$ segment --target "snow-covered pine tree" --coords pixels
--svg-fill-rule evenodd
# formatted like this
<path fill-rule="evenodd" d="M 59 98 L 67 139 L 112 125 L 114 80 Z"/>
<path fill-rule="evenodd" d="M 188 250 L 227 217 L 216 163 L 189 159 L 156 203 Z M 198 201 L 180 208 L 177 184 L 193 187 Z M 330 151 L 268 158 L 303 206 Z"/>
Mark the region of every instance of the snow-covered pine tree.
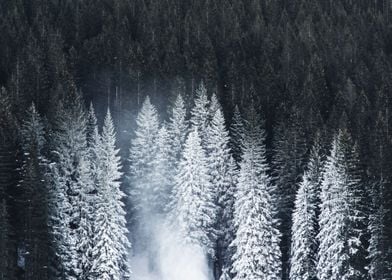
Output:
<path fill-rule="evenodd" d="M 202 147 L 200 137 L 196 127 L 188 136 L 185 145 L 182 159 L 179 166 L 179 171 L 175 178 L 176 184 L 176 195 L 175 206 L 172 215 L 175 229 L 179 229 L 180 235 L 187 244 L 198 246 L 212 259 L 215 254 L 214 250 L 216 239 L 216 232 L 215 228 L 216 216 L 215 194 L 208 171 L 206 154 Z"/>
<path fill-rule="evenodd" d="M 208 110 L 208 120 L 207 124 L 209 124 L 212 120 L 213 119 L 215 114 L 217 110 L 222 110 L 222 108 L 219 101 L 216 93 L 213 93 L 211 96 L 209 103 Z"/>
<path fill-rule="evenodd" d="M 171 155 L 176 162 L 177 162 L 181 159 L 181 155 L 182 151 L 186 138 L 188 130 L 188 122 L 186 118 L 187 114 L 186 109 L 183 98 L 181 94 L 179 94 L 176 99 L 173 107 L 171 111 L 171 114 L 169 122 L 167 126 L 168 131 L 171 139 Z"/>
<path fill-rule="evenodd" d="M 50 171 L 55 172 L 57 176 L 50 176 L 53 185 L 52 190 L 58 192 L 51 195 L 54 200 L 66 200 L 64 201 L 54 201 L 53 204 L 55 208 L 53 220 L 59 222 L 60 226 L 54 225 L 52 228 L 59 244 L 55 244 L 56 252 L 61 262 L 60 269 L 62 277 L 69 279 L 79 279 L 85 275 L 89 270 L 89 263 L 85 256 L 91 250 L 89 241 L 91 228 L 90 217 L 88 217 L 91 207 L 91 203 L 89 195 L 93 186 L 91 178 L 86 135 L 86 118 L 82 105 L 80 94 L 70 94 L 62 105 L 60 103 L 57 117 L 54 141 L 51 146 L 55 148 L 53 152 L 55 165 L 51 165 Z"/>
<path fill-rule="evenodd" d="M 391 261 L 386 257 L 392 252 L 384 252 L 389 248 L 385 245 L 388 241 L 388 237 L 386 234 L 385 223 L 385 219 L 388 212 L 387 208 L 385 205 L 384 198 L 385 188 L 383 179 L 373 183 L 371 194 L 372 197 L 371 210 L 369 219 L 368 230 L 370 234 L 369 246 L 368 248 L 370 264 L 369 265 L 369 275 L 371 280 L 386 279 L 391 279 L 392 275 L 392 268 Z"/>
<path fill-rule="evenodd" d="M 235 205 L 235 214 L 236 236 L 232 244 L 235 249 L 235 253 L 233 257 L 233 267 L 232 271 L 235 275 L 233 280 L 260 280 L 264 279 L 273 280 L 281 279 L 281 254 L 279 246 L 280 240 L 280 234 L 274 216 L 274 209 L 273 200 L 271 194 L 271 180 L 268 174 L 268 166 L 266 160 L 265 137 L 265 133 L 260 124 L 260 120 L 254 108 L 249 110 L 248 124 L 244 142 L 243 157 L 241 161 Z"/>
<path fill-rule="evenodd" d="M 320 187 L 322 176 L 323 157 L 321 151 L 319 137 L 317 137 L 314 145 L 311 151 L 310 158 L 307 169 L 304 174 L 297 193 L 294 207 L 291 240 L 290 279 L 298 279 L 309 280 L 316 279 L 317 272 L 316 268 L 317 264 L 317 253 L 318 243 L 317 239 L 318 227 L 318 212 Z"/>
<path fill-rule="evenodd" d="M 318 235 L 319 247 L 317 269 L 317 275 L 319 280 L 356 279 L 366 279 L 367 275 L 365 269 L 366 265 L 364 252 L 365 250 L 362 240 L 362 229 L 366 217 L 362 207 L 364 197 L 359 170 L 358 161 L 358 154 L 349 134 L 346 129 L 340 129 L 338 135 L 333 139 L 331 154 L 327 160 L 320 195 L 321 201 L 319 222 L 320 230 Z"/>
<path fill-rule="evenodd" d="M 190 123 L 193 128 L 197 128 L 199 136 L 201 137 L 204 148 L 205 144 L 205 141 L 207 137 L 207 129 L 209 114 L 209 102 L 207 94 L 207 89 L 202 81 L 199 86 L 196 90 L 196 95 L 194 101 L 194 105 L 191 110 L 191 114 Z"/>
<path fill-rule="evenodd" d="M 132 141 L 129 155 L 130 167 L 129 179 L 130 183 L 130 198 L 134 213 L 133 219 L 142 211 L 150 211 L 156 208 L 150 201 L 155 201 L 151 181 L 151 174 L 153 170 L 153 164 L 156 153 L 156 140 L 159 128 L 159 121 L 157 112 L 155 106 L 151 104 L 149 96 L 147 96 L 137 117 L 136 122 L 135 137 Z"/>
<path fill-rule="evenodd" d="M 233 274 L 230 271 L 232 267 L 232 260 L 234 253 L 234 249 L 231 245 L 235 237 L 236 231 L 234 220 L 234 211 L 235 197 L 237 188 L 238 174 L 238 168 L 234 159 L 231 155 L 228 162 L 228 169 L 225 176 L 227 184 L 222 191 L 219 196 L 219 203 L 221 207 L 221 211 L 219 220 L 221 225 L 218 239 L 219 245 L 217 246 L 221 248 L 221 254 L 217 257 L 220 258 L 222 271 L 221 277 L 218 279 L 222 280 L 227 279 L 232 279 Z"/>
<path fill-rule="evenodd" d="M 216 249 L 217 259 L 215 270 L 216 274 L 220 275 L 223 266 L 229 266 L 231 263 L 223 263 L 223 259 L 229 260 L 231 258 L 225 253 L 228 253 L 228 246 L 231 242 L 228 245 L 225 239 L 227 228 L 225 227 L 232 221 L 223 221 L 223 211 L 229 211 L 234 209 L 224 208 L 231 205 L 224 205 L 224 203 L 231 203 L 233 192 L 233 188 L 235 183 L 234 172 L 230 164 L 231 156 L 229 145 L 229 134 L 226 128 L 223 113 L 217 100 L 216 99 L 215 111 L 207 127 L 208 135 L 206 141 L 206 145 L 208 166 L 208 170 L 212 186 L 215 191 L 214 195 L 217 199 L 215 202 L 218 215 L 216 225 L 218 232 L 218 240 Z M 231 237 L 234 233 L 227 233 Z M 229 216 L 225 218 L 230 218 L 230 214 L 224 213 Z"/>
<path fill-rule="evenodd" d="M 154 197 L 157 201 L 151 202 L 157 206 L 154 210 L 157 214 L 162 214 L 169 210 L 170 197 L 174 183 L 174 177 L 175 173 L 174 164 L 176 159 L 172 158 L 171 155 L 172 150 L 170 136 L 165 124 L 163 124 L 159 130 L 156 141 L 157 148 L 155 158 L 152 167 L 152 173 L 151 177 L 152 185 L 152 190 L 155 194 Z"/>
<path fill-rule="evenodd" d="M 121 160 L 119 155 L 119 151 L 116 147 L 116 134 L 109 109 L 105 118 L 101 137 L 98 146 L 99 156 L 97 176 L 97 195 L 95 219 L 93 227 L 94 231 L 93 240 L 93 246 L 91 257 L 92 266 L 89 275 L 89 279 L 118 280 L 123 279 L 129 275 L 129 271 L 124 270 L 128 265 L 127 253 L 130 247 L 130 244 L 127 238 L 127 232 L 124 205 L 122 201 L 125 195 L 120 189 L 121 169 Z"/>
<path fill-rule="evenodd" d="M 44 176 L 42 151 L 45 143 L 43 122 L 33 103 L 27 111 L 26 118 L 22 123 L 20 132 L 22 140 L 23 162 L 20 172 L 21 179 L 20 186 L 23 191 L 22 196 L 23 221 L 24 227 L 23 237 L 24 273 L 24 279 L 31 279 L 36 278 L 43 279 L 47 278 L 48 247 L 47 208 L 47 190 L 44 181 Z"/>
<path fill-rule="evenodd" d="M 77 256 L 77 251 L 69 224 L 69 220 L 68 212 L 71 206 L 66 195 L 66 186 L 64 178 L 60 176 L 59 166 L 58 163 L 52 163 L 47 166 L 48 172 L 46 175 L 49 191 L 49 218 L 48 222 L 50 230 L 51 252 L 50 250 L 51 262 L 50 271 L 54 279 L 77 279 L 73 277 L 69 268 Z"/>
<path fill-rule="evenodd" d="M 97 118 L 96 116 L 94 107 L 92 103 L 90 103 L 90 104 L 87 116 L 86 131 L 87 143 L 88 147 L 93 147 L 96 145 L 97 135 L 98 133 Z"/>
<path fill-rule="evenodd" d="M 303 173 L 306 165 L 307 151 L 308 151 L 304 128 L 302 124 L 296 108 L 292 108 L 289 121 L 281 121 L 277 124 L 273 140 L 274 151 L 273 158 L 273 170 L 272 177 L 274 185 L 276 185 L 276 190 L 274 197 L 277 207 L 277 214 L 280 224 L 279 229 L 282 235 L 281 239 L 282 263 L 283 267 L 282 272 L 283 279 L 287 279 L 289 276 L 291 239 L 292 213 L 294 206 L 295 196 Z"/>
<path fill-rule="evenodd" d="M 176 99 L 173 107 L 171 113 L 167 129 L 169 134 L 170 140 L 170 158 L 173 162 L 172 161 L 173 173 L 172 171 L 173 176 L 178 173 L 178 166 L 181 159 L 182 154 L 189 128 L 189 122 L 187 119 L 187 113 L 185 105 L 183 98 L 181 94 L 179 94 Z M 174 177 L 173 177 L 172 186 L 171 190 L 169 203 L 167 209 L 168 212 L 171 212 L 174 206 L 175 202 L 175 196 Z"/>
<path fill-rule="evenodd" d="M 233 156 L 237 163 L 241 161 L 243 142 L 243 138 L 245 133 L 244 124 L 245 126 L 244 121 L 241 115 L 238 105 L 236 105 L 234 109 L 234 111 L 229 131 L 230 131 L 231 140 L 230 141 L 230 146 Z"/>

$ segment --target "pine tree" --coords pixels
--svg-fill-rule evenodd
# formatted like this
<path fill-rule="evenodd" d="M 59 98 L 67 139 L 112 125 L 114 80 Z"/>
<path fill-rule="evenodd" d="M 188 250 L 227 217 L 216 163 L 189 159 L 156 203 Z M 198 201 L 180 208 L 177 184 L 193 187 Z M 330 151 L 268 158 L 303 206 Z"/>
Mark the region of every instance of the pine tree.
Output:
<path fill-rule="evenodd" d="M 101 138 L 98 144 L 99 157 L 97 195 L 97 201 L 96 210 L 93 228 L 94 232 L 93 242 L 94 246 L 92 250 L 91 258 L 92 266 L 89 275 L 89 279 L 103 279 L 108 280 L 119 279 L 123 279 L 128 276 L 129 271 L 124 270 L 127 266 L 127 253 L 130 247 L 130 244 L 127 238 L 127 232 L 124 205 L 122 201 L 125 195 L 120 189 L 121 169 L 121 160 L 118 154 L 119 150 L 116 147 L 116 136 L 110 112 L 109 109 L 105 118 Z"/>
<path fill-rule="evenodd" d="M 89 112 L 88 110 L 87 119 L 86 130 L 87 140 L 87 144 L 89 147 L 93 147 L 97 144 L 95 142 L 97 138 L 98 131 L 97 122 L 97 118 L 96 116 L 94 107 L 92 103 L 90 103 Z"/>
<path fill-rule="evenodd" d="M 50 169 L 51 173 L 55 172 L 55 175 L 51 174 L 52 194 L 53 204 L 54 210 L 52 219 L 54 223 L 52 228 L 54 232 L 56 253 L 59 257 L 60 261 L 58 270 L 62 276 L 68 279 L 78 279 L 86 274 L 89 269 L 89 263 L 86 259 L 85 254 L 90 251 L 88 242 L 91 228 L 88 215 L 91 208 L 91 202 L 89 195 L 93 187 L 93 183 L 91 178 L 86 135 L 86 118 L 81 103 L 80 96 L 70 94 L 64 104 L 60 104 L 60 108 L 58 112 L 55 135 L 52 145 L 55 149 L 53 152 L 54 156 L 54 164 Z"/>
<path fill-rule="evenodd" d="M 232 244 L 235 248 L 235 253 L 233 257 L 233 267 L 232 271 L 235 275 L 233 280 L 281 279 L 281 254 L 279 246 L 280 238 L 280 234 L 276 226 L 277 223 L 274 218 L 274 207 L 271 192 L 271 181 L 267 172 L 268 168 L 266 160 L 265 142 L 265 132 L 260 126 L 260 121 L 253 107 L 249 113 L 247 132 L 244 142 L 243 158 L 240 164 L 240 168 L 235 206 L 235 224 L 237 229 L 235 238 Z"/>
<path fill-rule="evenodd" d="M 223 259 L 230 260 L 228 248 L 227 240 L 224 241 L 228 228 L 224 227 L 232 222 L 230 221 L 223 221 L 223 215 L 224 211 L 234 210 L 229 208 L 225 209 L 225 206 L 231 207 L 232 205 L 224 205 L 224 203 L 231 203 L 231 196 L 233 193 L 227 193 L 228 191 L 232 192 L 233 184 L 235 184 L 234 174 L 233 166 L 231 166 L 231 155 L 229 145 L 229 134 L 226 128 L 223 113 L 217 100 L 216 99 L 215 111 L 212 118 L 207 127 L 208 137 L 206 141 L 208 167 L 211 183 L 215 192 L 214 196 L 218 198 L 215 202 L 218 215 L 216 226 L 219 233 L 219 240 L 217 244 L 217 255 L 216 270 L 219 274 L 224 265 L 230 265 L 230 263 L 224 263 Z M 231 214 L 225 213 L 228 217 L 229 219 Z M 228 233 L 228 235 L 232 235 L 234 233 Z"/>
<path fill-rule="evenodd" d="M 188 130 L 188 122 L 186 118 L 187 114 L 186 109 L 182 95 L 179 94 L 176 99 L 174 105 L 172 109 L 169 123 L 167 129 L 169 133 L 171 140 L 171 155 L 175 161 L 179 161 L 181 157 L 181 153 L 185 142 Z"/>
<path fill-rule="evenodd" d="M 173 171 L 173 176 L 178 173 L 178 169 L 185 143 L 189 128 L 189 122 L 187 119 L 187 114 L 186 109 L 182 95 L 179 94 L 176 99 L 175 103 L 173 107 L 168 125 L 168 131 L 170 138 L 170 158 L 173 162 L 172 161 Z M 167 211 L 172 212 L 175 202 L 175 197 L 176 197 L 174 185 L 174 176 L 173 178 L 173 184 L 170 195 L 170 199 Z"/>
<path fill-rule="evenodd" d="M 135 137 L 132 141 L 131 145 L 129 158 L 130 164 L 129 180 L 130 186 L 129 194 L 130 198 L 131 212 L 132 232 L 133 248 L 136 253 L 142 252 L 146 252 L 152 239 L 152 231 L 151 226 L 152 219 L 145 219 L 141 217 L 148 217 L 155 214 L 158 207 L 158 200 L 157 193 L 154 189 L 154 185 L 152 181 L 153 175 L 154 163 L 157 151 L 157 144 L 156 142 L 159 129 L 159 124 L 158 115 L 155 106 L 152 105 L 148 96 L 147 96 L 137 117 L 136 122 Z"/>
<path fill-rule="evenodd" d="M 181 159 L 178 173 L 175 178 L 176 184 L 176 203 L 172 215 L 174 224 L 174 228 L 178 228 L 184 242 L 191 245 L 200 247 L 211 259 L 215 254 L 214 249 L 215 247 L 216 235 L 214 227 L 216 220 L 215 192 L 210 182 L 211 179 L 208 172 L 207 161 L 206 155 L 201 145 L 201 141 L 197 128 L 189 134 L 185 144 L 182 161 Z"/>
<path fill-rule="evenodd" d="M 227 171 L 225 175 L 225 181 L 226 183 L 219 196 L 219 201 L 218 201 L 222 211 L 218 219 L 220 224 L 219 230 L 218 247 L 222 250 L 218 257 L 220 258 L 222 271 L 221 275 L 220 280 L 225 279 L 230 279 L 234 275 L 230 272 L 232 265 L 232 260 L 234 253 L 234 249 L 231 245 L 235 238 L 236 230 L 234 222 L 234 207 L 237 188 L 238 174 L 238 170 L 237 165 L 235 161 L 232 156 L 229 157 Z"/>
<path fill-rule="evenodd" d="M 239 107 L 236 105 L 234 109 L 232 120 L 230 127 L 230 134 L 231 138 L 230 145 L 233 156 L 237 163 L 241 161 L 243 142 L 243 138 L 245 133 L 244 128 L 244 121 L 239 110 Z"/>
<path fill-rule="evenodd" d="M 338 134 L 333 141 L 331 154 L 327 159 L 324 177 L 321 187 L 321 211 L 319 221 L 320 231 L 318 235 L 319 244 L 319 248 L 317 270 L 317 275 L 320 280 L 327 279 L 366 279 L 364 247 L 361 230 L 365 221 L 366 216 L 363 207 L 364 195 L 359 171 L 358 160 L 358 156 L 355 145 L 352 144 L 351 138 L 346 129 L 340 129 Z"/>
<path fill-rule="evenodd" d="M 277 215 L 280 223 L 279 229 L 282 234 L 281 243 L 283 270 L 282 269 L 283 278 L 286 279 L 289 277 L 289 262 L 290 258 L 292 217 L 292 213 L 294 206 L 295 197 L 301 177 L 304 171 L 306 155 L 307 151 L 304 130 L 300 123 L 299 117 L 294 109 L 291 109 L 294 111 L 289 122 L 280 122 L 277 127 L 273 141 L 274 146 L 273 165 L 273 179 L 276 190 L 273 195 L 278 207 Z"/>
<path fill-rule="evenodd" d="M 213 119 L 215 114 L 217 110 L 222 110 L 222 108 L 219 101 L 217 96 L 216 93 L 213 93 L 211 96 L 209 103 L 208 110 L 208 120 L 207 124 L 209 124 L 212 120 Z"/>
<path fill-rule="evenodd" d="M 25 271 L 24 275 L 25 279 L 47 279 L 48 245 L 47 208 L 47 190 L 44 181 L 44 172 L 43 168 L 44 160 L 42 156 L 42 151 L 45 143 L 44 132 L 44 126 L 41 118 L 36 109 L 33 103 L 28 110 L 27 115 L 21 126 L 22 145 L 23 157 L 23 164 L 20 170 L 21 177 L 20 186 L 23 191 L 22 197 L 23 221 L 24 232 L 23 233 L 24 254 L 25 258 Z"/>
<path fill-rule="evenodd" d="M 293 219 L 291 241 L 291 254 L 290 279 L 304 279 L 309 280 L 316 279 L 317 253 L 318 241 L 317 243 L 318 223 L 318 210 L 320 186 L 322 177 L 322 169 L 323 159 L 321 154 L 321 149 L 318 138 L 312 150 L 310 157 L 310 161 L 307 169 L 300 184 L 296 197 L 293 215 Z"/>
<path fill-rule="evenodd" d="M 194 105 L 191 110 L 191 114 L 190 123 L 193 128 L 197 128 L 203 144 L 203 147 L 205 147 L 205 143 L 207 136 L 207 129 L 209 114 L 209 106 L 210 102 L 209 102 L 207 94 L 207 89 L 202 81 L 196 91 L 196 95 L 194 101 Z"/>
<path fill-rule="evenodd" d="M 129 159 L 130 161 L 130 174 L 129 178 L 131 186 L 130 193 L 132 205 L 136 215 L 138 211 L 149 211 L 154 209 L 156 206 L 149 202 L 157 200 L 154 197 L 154 193 L 151 189 L 151 175 L 153 168 L 153 164 L 156 153 L 156 140 L 159 128 L 159 124 L 158 115 L 155 107 L 151 104 L 149 96 L 148 98 L 147 96 L 137 117 L 135 133 L 136 137 L 132 140 Z M 145 209 L 148 205 L 149 209 Z"/>
<path fill-rule="evenodd" d="M 175 159 L 171 157 L 171 141 L 170 136 L 165 124 L 163 124 L 159 130 L 156 141 L 157 148 L 155 158 L 152 167 L 152 173 L 151 177 L 152 185 L 152 190 L 155 194 L 154 196 L 157 201 L 151 203 L 157 206 L 154 210 L 157 214 L 165 213 L 169 209 L 170 197 L 174 183 L 174 174 L 175 176 L 174 167 Z"/>
<path fill-rule="evenodd" d="M 368 248 L 370 264 L 369 265 L 369 275 L 371 280 L 382 279 L 390 279 L 392 270 L 391 262 L 387 257 L 390 252 L 386 252 L 387 248 L 388 239 L 385 220 L 388 211 L 386 208 L 384 200 L 385 188 L 383 181 L 378 181 L 372 184 L 372 202 L 370 206 L 371 211 L 369 219 L 368 230 L 370 234 L 369 246 Z"/>

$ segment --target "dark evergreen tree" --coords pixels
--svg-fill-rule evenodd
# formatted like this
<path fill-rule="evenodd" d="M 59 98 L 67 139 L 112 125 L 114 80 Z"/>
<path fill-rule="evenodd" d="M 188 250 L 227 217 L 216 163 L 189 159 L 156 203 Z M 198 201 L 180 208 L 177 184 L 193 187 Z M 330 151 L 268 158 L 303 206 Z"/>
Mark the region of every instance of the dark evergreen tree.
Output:
<path fill-rule="evenodd" d="M 48 261 L 48 247 L 49 243 L 47 221 L 48 221 L 47 202 L 48 189 L 46 188 L 43 168 L 45 161 L 42 154 L 45 143 L 44 127 L 43 122 L 33 103 L 27 111 L 26 117 L 21 126 L 21 130 L 23 158 L 23 162 L 20 173 L 21 178 L 20 185 L 23 193 L 22 197 L 23 221 L 24 232 L 22 242 L 21 259 L 23 257 L 24 279 L 48 279 L 48 271 L 47 267 Z"/>

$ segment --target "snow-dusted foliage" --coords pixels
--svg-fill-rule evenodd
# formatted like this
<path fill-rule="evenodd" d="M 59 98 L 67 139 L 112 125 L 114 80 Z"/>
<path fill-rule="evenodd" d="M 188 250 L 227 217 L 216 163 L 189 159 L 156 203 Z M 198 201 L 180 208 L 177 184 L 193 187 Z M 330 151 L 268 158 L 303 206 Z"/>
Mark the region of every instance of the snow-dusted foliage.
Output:
<path fill-rule="evenodd" d="M 43 226 L 47 224 L 47 210 L 46 206 L 47 200 L 47 190 L 44 179 L 44 161 L 42 153 L 45 143 L 45 134 L 43 121 L 36 109 L 33 103 L 27 111 L 26 117 L 21 125 L 20 133 L 22 139 L 23 163 L 20 169 L 20 187 L 23 193 L 22 195 L 24 203 L 20 205 L 23 210 L 23 222 L 25 229 L 23 233 L 23 243 L 24 265 L 26 280 L 35 276 L 46 277 L 47 273 L 44 267 L 48 260 L 48 228 Z M 45 248 L 45 253 L 39 253 L 38 248 Z"/>
<path fill-rule="evenodd" d="M 210 256 L 214 256 L 214 252 L 216 237 L 216 233 L 214 228 L 216 220 L 216 207 L 215 203 L 216 197 L 208 170 L 206 153 L 202 147 L 200 137 L 196 127 L 189 135 L 186 141 L 182 159 L 179 166 L 179 171 L 175 178 L 176 186 L 175 184 L 176 191 L 175 204 L 172 215 L 174 222 L 174 228 L 178 229 L 185 243 L 200 247 L 204 252 Z"/>
<path fill-rule="evenodd" d="M 132 140 L 129 158 L 130 164 L 130 172 L 129 176 L 130 184 L 130 196 L 132 206 L 136 212 L 153 210 L 155 207 L 154 203 L 156 194 L 151 183 L 151 176 L 153 169 L 153 165 L 156 152 L 156 143 L 159 127 L 159 123 L 157 111 L 154 105 L 151 104 L 149 96 L 146 98 L 138 115 L 136 121 L 135 138 Z M 145 209 L 145 205 L 149 205 L 149 209 Z"/>
<path fill-rule="evenodd" d="M 237 105 L 236 105 L 234 109 L 233 115 L 229 131 L 230 131 L 231 140 L 230 141 L 230 145 L 233 156 L 235 160 L 239 163 L 241 159 L 242 154 L 243 138 L 245 133 L 244 129 L 244 121 L 242 117 L 239 109 Z"/>
<path fill-rule="evenodd" d="M 219 194 L 219 198 L 218 202 L 221 210 L 219 217 L 219 224 L 218 253 L 220 258 L 222 273 L 221 277 L 225 277 L 223 275 L 227 275 L 226 277 L 230 277 L 233 275 L 230 271 L 232 264 L 232 258 L 234 253 L 234 249 L 231 245 L 235 237 L 236 232 L 236 228 L 234 222 L 234 211 L 235 197 L 237 189 L 238 169 L 234 159 L 231 155 L 228 160 L 226 173 L 225 176 L 225 185 Z"/>
<path fill-rule="evenodd" d="M 208 169 L 211 183 L 215 192 L 214 196 L 218 198 L 215 202 L 218 213 L 218 217 L 216 225 L 218 232 L 217 256 L 221 261 L 220 266 L 231 266 L 231 256 L 229 246 L 232 240 L 234 234 L 232 224 L 234 191 L 236 182 L 235 165 L 233 165 L 232 157 L 230 152 L 229 143 L 229 134 L 226 128 L 223 113 L 217 100 L 216 99 L 215 111 L 207 128 L 208 133 L 208 137 L 206 141 Z"/>
<path fill-rule="evenodd" d="M 210 109 L 209 111 L 209 105 L 210 103 L 208 99 L 207 90 L 203 82 L 202 81 L 196 91 L 196 94 L 193 107 L 191 110 L 191 114 L 190 123 L 193 128 L 197 128 L 199 134 L 202 140 L 203 146 L 207 136 L 207 128 Z"/>
<path fill-rule="evenodd" d="M 249 114 L 248 125 L 244 142 L 244 147 L 243 156 L 240 168 L 235 205 L 235 223 L 237 230 L 233 245 L 236 251 L 233 257 L 234 262 L 232 271 L 235 275 L 233 280 L 258 280 L 263 279 L 276 280 L 281 279 L 281 254 L 279 246 L 280 238 L 280 234 L 276 226 L 277 222 L 274 219 L 274 210 L 273 201 L 271 195 L 271 181 L 267 172 L 268 166 L 266 161 L 265 138 L 265 132 L 260 126 L 260 120 L 253 108 Z"/>
<path fill-rule="evenodd" d="M 370 214 L 368 228 L 370 235 L 369 245 L 368 250 L 370 263 L 369 266 L 369 275 L 372 280 L 387 279 L 392 275 L 392 269 L 391 260 L 388 258 L 392 253 L 387 251 L 387 231 L 385 227 L 385 220 L 388 213 L 385 203 L 383 201 L 383 197 L 385 193 L 385 182 L 382 180 L 373 183 L 372 190 L 372 195 L 371 212 Z"/>
<path fill-rule="evenodd" d="M 59 273 L 68 279 L 79 279 L 85 275 L 89 269 L 89 263 L 86 261 L 82 261 L 84 253 L 90 251 L 89 236 L 90 229 L 88 213 L 91 206 L 88 197 L 93 185 L 90 175 L 90 168 L 88 160 L 88 153 L 86 135 L 86 118 L 82 108 L 79 96 L 71 96 L 64 104 L 60 104 L 60 108 L 57 119 L 54 143 L 54 162 L 51 166 L 51 173 L 53 209 L 52 214 L 53 228 L 52 232 L 56 240 L 56 254 L 60 259 L 61 266 L 59 269 Z"/>
<path fill-rule="evenodd" d="M 165 124 L 163 124 L 159 130 L 156 141 L 156 152 L 152 167 L 151 181 L 152 185 L 152 190 L 155 194 L 156 201 L 150 201 L 151 204 L 152 202 L 155 206 L 154 212 L 155 210 L 157 214 L 162 214 L 169 210 L 168 206 L 170 202 L 170 197 L 174 183 L 175 167 L 175 160 L 172 156 L 172 149 L 170 135 Z"/>
<path fill-rule="evenodd" d="M 341 129 L 333 141 L 331 153 L 326 162 L 325 172 L 321 188 L 321 211 L 319 221 L 320 231 L 318 235 L 319 244 L 319 248 L 317 270 L 317 275 L 320 280 L 365 279 L 366 275 L 363 265 L 365 256 L 364 255 L 365 248 L 362 239 L 362 230 L 366 217 L 363 208 L 363 204 L 364 194 L 362 190 L 360 171 L 358 164 L 358 154 L 349 134 L 345 129 Z"/>
<path fill-rule="evenodd" d="M 322 166 L 323 162 L 321 154 L 318 138 L 311 152 L 309 163 L 299 187 L 296 197 L 294 211 L 292 217 L 293 222 L 291 240 L 290 279 L 295 279 L 311 280 L 316 278 L 317 252 L 318 215 L 319 193 L 322 175 Z"/>
<path fill-rule="evenodd" d="M 130 273 L 125 270 L 127 267 L 127 255 L 130 245 L 127 238 L 127 232 L 124 205 L 122 201 L 124 194 L 120 189 L 121 169 L 121 164 L 119 155 L 119 151 L 116 147 L 116 136 L 110 112 L 109 109 L 105 118 L 101 137 L 98 146 L 98 152 L 99 158 L 97 172 L 98 181 L 95 208 L 93 230 L 93 246 L 91 254 L 91 270 L 89 274 L 89 279 L 100 279 L 107 280 L 122 279 Z"/>
<path fill-rule="evenodd" d="M 181 153 L 185 142 L 188 130 L 188 126 L 187 115 L 185 104 L 183 98 L 181 94 L 179 94 L 176 99 L 173 107 L 171 111 L 171 115 L 167 127 L 170 136 L 171 154 L 173 161 L 174 166 L 179 161 L 181 157 Z"/>

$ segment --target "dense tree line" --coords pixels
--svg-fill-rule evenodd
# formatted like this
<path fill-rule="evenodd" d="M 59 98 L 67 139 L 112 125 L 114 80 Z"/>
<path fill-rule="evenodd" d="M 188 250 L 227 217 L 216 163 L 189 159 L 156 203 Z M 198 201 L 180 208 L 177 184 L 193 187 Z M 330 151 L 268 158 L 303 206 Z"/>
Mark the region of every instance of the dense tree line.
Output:
<path fill-rule="evenodd" d="M 134 251 L 145 251 L 147 244 L 138 243 L 138 235 L 152 235 L 141 214 L 157 218 L 168 216 L 172 224 L 181 223 L 181 231 L 189 242 L 202 246 L 209 257 L 216 277 L 223 275 L 228 279 L 259 279 L 263 273 L 276 273 L 269 278 L 298 279 L 390 279 L 392 252 L 392 211 L 391 60 L 391 5 L 385 0 L 363 1 L 264 1 L 242 0 L 170 1 L 128 0 L 71 1 L 57 0 L 44 1 L 4 0 L 0 3 L 0 181 L 0 249 L 4 256 L 0 261 L 0 279 L 83 279 L 127 277 L 130 270 L 126 261 L 130 239 Z M 184 205 L 186 190 L 205 193 L 198 205 Z M 253 252 L 242 253 L 243 238 L 253 236 Z M 189 217 L 196 208 L 209 214 Z M 190 182 L 189 174 L 198 173 L 198 182 Z M 240 217 L 250 212 L 257 223 Z M 154 207 L 146 208 L 144 201 L 151 202 Z M 249 262 L 258 263 L 257 268 L 247 266 Z M 197 223 L 205 225 L 194 230 Z M 90 101 L 95 105 L 86 110 Z"/>

